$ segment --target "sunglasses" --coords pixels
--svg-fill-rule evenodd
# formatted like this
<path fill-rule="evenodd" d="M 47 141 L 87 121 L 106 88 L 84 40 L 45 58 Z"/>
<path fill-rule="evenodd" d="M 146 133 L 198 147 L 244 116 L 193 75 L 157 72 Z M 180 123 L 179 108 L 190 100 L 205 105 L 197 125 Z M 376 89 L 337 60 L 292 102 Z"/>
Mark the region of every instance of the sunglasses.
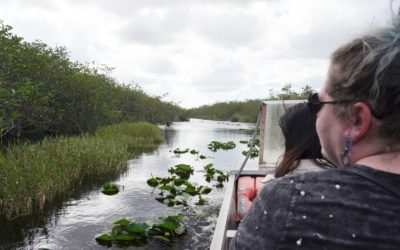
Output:
<path fill-rule="evenodd" d="M 313 114 L 317 114 L 320 110 L 324 104 L 340 104 L 343 102 L 333 101 L 329 101 L 323 102 L 319 100 L 319 98 L 318 93 L 313 93 L 315 94 L 311 94 L 308 99 L 307 105 L 309 109 L 309 111 Z"/>

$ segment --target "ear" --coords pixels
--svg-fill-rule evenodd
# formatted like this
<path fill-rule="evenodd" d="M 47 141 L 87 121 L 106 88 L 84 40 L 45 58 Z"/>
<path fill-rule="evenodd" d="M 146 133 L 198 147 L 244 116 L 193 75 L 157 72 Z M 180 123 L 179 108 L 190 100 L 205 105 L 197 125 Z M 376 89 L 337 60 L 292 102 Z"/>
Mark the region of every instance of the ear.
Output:
<path fill-rule="evenodd" d="M 368 105 L 362 102 L 357 102 L 351 107 L 350 114 L 350 121 L 351 125 L 350 134 L 353 140 L 353 142 L 356 142 L 363 138 L 367 133 L 371 125 L 372 119 L 372 115 L 370 109 Z"/>

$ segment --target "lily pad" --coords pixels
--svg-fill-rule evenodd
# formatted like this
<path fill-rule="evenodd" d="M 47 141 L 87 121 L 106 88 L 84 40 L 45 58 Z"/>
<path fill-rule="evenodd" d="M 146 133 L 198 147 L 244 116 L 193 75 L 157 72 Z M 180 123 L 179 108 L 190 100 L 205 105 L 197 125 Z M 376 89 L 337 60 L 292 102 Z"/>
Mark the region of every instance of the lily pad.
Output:
<path fill-rule="evenodd" d="M 144 223 L 131 223 L 126 226 L 126 231 L 130 233 L 137 233 L 141 234 L 145 233 L 148 228 L 150 228 L 150 226 L 148 224 Z"/>
<path fill-rule="evenodd" d="M 125 219 L 120 219 L 120 220 L 113 222 L 113 224 L 120 225 L 124 226 L 130 224 L 131 222 L 129 220 Z"/>
<path fill-rule="evenodd" d="M 97 241 L 110 242 L 114 241 L 113 240 L 113 236 L 112 238 L 109 234 L 103 234 L 95 238 Z"/>

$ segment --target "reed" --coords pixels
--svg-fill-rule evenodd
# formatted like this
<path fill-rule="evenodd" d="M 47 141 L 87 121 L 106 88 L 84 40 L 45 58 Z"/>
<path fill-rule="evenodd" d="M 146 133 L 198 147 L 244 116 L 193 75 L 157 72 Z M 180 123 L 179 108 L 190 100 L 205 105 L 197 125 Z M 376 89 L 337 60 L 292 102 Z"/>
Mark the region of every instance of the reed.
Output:
<path fill-rule="evenodd" d="M 163 139 L 161 132 L 157 127 L 148 123 L 141 122 L 132 124 L 126 123 L 104 127 L 97 130 L 94 135 L 86 135 L 70 137 L 47 138 L 38 143 L 25 143 L 13 146 L 0 155 L 0 214 L 4 214 L 8 220 L 23 215 L 29 214 L 42 209 L 45 203 L 52 202 L 55 197 L 67 192 L 71 188 L 82 183 L 89 177 L 104 176 L 113 174 L 126 168 L 126 161 L 137 155 L 138 149 L 156 147 Z"/>

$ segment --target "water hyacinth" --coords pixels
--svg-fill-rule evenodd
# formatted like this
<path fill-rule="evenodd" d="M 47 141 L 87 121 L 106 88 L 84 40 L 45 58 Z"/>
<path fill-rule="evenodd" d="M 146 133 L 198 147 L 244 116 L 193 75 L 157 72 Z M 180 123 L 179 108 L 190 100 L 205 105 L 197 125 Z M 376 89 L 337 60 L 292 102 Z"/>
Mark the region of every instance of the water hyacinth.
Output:
<path fill-rule="evenodd" d="M 147 222 L 139 223 L 125 219 L 121 219 L 112 223 L 115 225 L 110 233 L 102 233 L 95 238 L 98 243 L 110 247 L 114 243 L 121 244 L 127 246 L 131 245 L 136 246 L 140 246 L 146 244 L 148 240 L 153 240 L 155 239 L 167 242 L 186 233 L 186 228 L 182 222 L 184 215 L 180 214 L 177 215 L 164 217 L 160 217 L 156 220 Z"/>

